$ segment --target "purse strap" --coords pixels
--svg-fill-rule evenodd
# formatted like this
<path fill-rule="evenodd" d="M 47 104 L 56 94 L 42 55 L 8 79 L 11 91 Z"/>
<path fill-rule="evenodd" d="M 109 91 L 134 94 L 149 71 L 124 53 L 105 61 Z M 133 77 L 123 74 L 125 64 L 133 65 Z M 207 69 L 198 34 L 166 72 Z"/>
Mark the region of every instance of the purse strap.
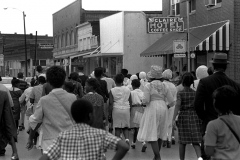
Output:
<path fill-rule="evenodd" d="M 233 134 L 235 136 L 239 143 L 240 143 L 240 139 L 239 138 L 235 132 L 226 121 L 227 120 L 225 120 L 222 118 L 219 119 L 222 120 L 228 127 Z"/>
<path fill-rule="evenodd" d="M 66 107 L 62 102 L 57 96 L 55 93 L 52 94 L 56 97 L 63 107 L 68 114 L 72 123 L 74 124 L 74 119 L 73 121 L 72 117 L 68 112 Z"/>

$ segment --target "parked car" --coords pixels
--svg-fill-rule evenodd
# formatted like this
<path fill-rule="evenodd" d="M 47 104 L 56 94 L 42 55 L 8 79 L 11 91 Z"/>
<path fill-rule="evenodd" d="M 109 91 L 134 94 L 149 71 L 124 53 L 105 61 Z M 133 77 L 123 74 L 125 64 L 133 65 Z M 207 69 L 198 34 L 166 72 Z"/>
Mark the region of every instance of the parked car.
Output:
<path fill-rule="evenodd" d="M 7 87 L 9 90 L 12 86 L 11 82 L 13 78 L 13 77 L 2 77 L 2 81 L 0 83 Z"/>

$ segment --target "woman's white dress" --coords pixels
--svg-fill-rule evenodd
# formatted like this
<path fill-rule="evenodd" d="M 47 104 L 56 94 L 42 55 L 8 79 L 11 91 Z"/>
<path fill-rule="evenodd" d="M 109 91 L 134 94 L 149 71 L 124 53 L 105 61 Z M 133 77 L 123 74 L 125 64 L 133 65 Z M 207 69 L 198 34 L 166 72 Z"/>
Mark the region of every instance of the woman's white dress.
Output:
<path fill-rule="evenodd" d="M 165 100 L 166 100 L 170 103 L 174 101 L 174 99 L 169 89 L 165 84 L 158 80 L 155 80 L 150 83 L 146 84 L 146 85 L 144 89 L 144 96 L 143 103 L 147 104 L 142 119 L 141 118 L 140 126 L 137 138 L 138 140 L 143 142 L 146 141 L 156 141 L 160 138 L 161 139 L 166 139 L 167 131 L 168 109 Z"/>
<path fill-rule="evenodd" d="M 112 119 L 113 117 L 113 128 L 129 128 L 130 126 L 130 106 L 129 102 L 130 92 L 129 88 L 125 86 L 120 86 L 122 87 L 115 87 L 111 89 L 111 92 L 113 96 L 114 101 L 113 106 Z"/>

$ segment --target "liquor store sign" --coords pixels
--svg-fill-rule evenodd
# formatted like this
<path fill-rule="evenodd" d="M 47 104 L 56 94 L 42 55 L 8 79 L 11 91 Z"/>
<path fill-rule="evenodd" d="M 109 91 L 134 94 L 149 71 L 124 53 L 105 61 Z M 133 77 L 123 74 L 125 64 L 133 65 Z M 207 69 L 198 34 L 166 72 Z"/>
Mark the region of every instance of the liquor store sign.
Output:
<path fill-rule="evenodd" d="M 155 17 L 151 18 L 147 18 L 147 32 L 150 33 L 156 33 L 173 32 L 184 32 L 184 23 L 183 18 L 179 17 Z"/>

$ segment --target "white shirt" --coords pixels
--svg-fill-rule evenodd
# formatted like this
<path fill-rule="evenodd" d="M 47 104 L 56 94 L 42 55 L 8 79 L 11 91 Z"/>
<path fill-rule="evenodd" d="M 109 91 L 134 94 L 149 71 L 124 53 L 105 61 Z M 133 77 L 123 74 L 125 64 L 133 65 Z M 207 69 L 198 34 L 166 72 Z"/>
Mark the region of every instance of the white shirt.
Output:
<path fill-rule="evenodd" d="M 134 89 L 136 90 L 131 91 L 132 105 L 141 105 L 142 103 L 142 101 L 144 97 L 144 92 L 139 89 Z"/>

